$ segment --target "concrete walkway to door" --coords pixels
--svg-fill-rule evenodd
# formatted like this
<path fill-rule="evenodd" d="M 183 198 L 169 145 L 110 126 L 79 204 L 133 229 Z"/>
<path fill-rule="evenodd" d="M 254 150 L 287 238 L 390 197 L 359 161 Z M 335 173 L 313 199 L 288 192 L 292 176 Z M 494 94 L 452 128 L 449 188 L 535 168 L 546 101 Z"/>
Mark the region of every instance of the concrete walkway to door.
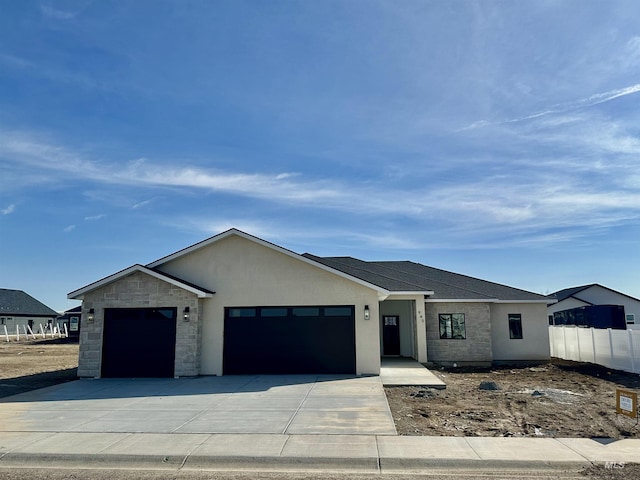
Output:
<path fill-rule="evenodd" d="M 116 379 L 80 380 L 0 399 L 0 432 L 47 432 L 241 434 L 299 434 L 396 435 L 395 427 L 381 382 L 379 377 L 366 377 L 315 375 L 249 375 L 171 379 Z"/>
<path fill-rule="evenodd" d="M 400 357 L 386 357 L 381 359 L 381 370 L 380 377 L 384 386 L 417 386 L 441 389 L 446 388 L 446 384 L 424 366 L 412 358 Z"/>

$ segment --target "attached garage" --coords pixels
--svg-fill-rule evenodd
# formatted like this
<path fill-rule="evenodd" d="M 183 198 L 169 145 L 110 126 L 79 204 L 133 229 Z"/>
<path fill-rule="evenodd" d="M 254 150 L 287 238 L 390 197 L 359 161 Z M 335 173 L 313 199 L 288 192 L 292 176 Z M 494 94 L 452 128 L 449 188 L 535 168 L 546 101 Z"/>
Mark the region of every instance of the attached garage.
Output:
<path fill-rule="evenodd" d="M 107 308 L 104 312 L 104 324 L 101 377 L 174 377 L 174 372 L 176 337 L 176 324 L 177 308 Z"/>
<path fill-rule="evenodd" d="M 343 373 L 350 374 L 356 373 L 356 347 L 354 306 L 320 306 L 284 307 L 242 307 L 225 309 L 223 374 L 299 374 L 306 373 L 329 374 Z"/>

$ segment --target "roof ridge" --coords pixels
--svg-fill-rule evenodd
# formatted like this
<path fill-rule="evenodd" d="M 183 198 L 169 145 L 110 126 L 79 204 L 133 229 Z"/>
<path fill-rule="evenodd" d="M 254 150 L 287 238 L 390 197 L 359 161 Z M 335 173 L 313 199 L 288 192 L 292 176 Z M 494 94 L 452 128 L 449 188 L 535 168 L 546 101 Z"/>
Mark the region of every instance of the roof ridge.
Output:
<path fill-rule="evenodd" d="M 425 287 L 409 281 L 404 280 L 400 278 L 396 278 L 381 274 L 368 269 L 363 268 L 355 266 L 351 266 L 339 260 L 339 259 L 344 258 L 348 258 L 356 261 L 360 263 L 365 265 L 370 264 L 376 262 L 370 262 L 366 261 L 353 257 L 349 256 L 335 257 L 320 257 L 309 254 L 311 256 L 322 259 L 332 259 L 339 264 L 349 268 L 353 268 L 391 280 L 401 282 L 405 284 L 411 285 L 419 290 L 416 291 L 423 291 Z M 384 288 L 381 284 L 380 287 Z"/>
<path fill-rule="evenodd" d="M 459 275 L 476 281 L 480 280 L 481 281 L 491 283 L 505 287 L 512 288 L 508 286 L 499 284 L 474 277 L 445 270 L 414 262 L 407 260 L 398 262 L 401 263 L 409 263 L 455 275 Z M 493 298 L 485 293 L 469 288 L 454 284 L 445 281 L 439 280 L 435 280 L 429 277 L 428 281 L 435 282 L 451 287 L 455 288 L 483 296 L 489 298 Z M 385 265 L 384 267 L 395 271 L 402 272 L 402 271 L 396 268 L 391 267 Z M 395 263 L 392 261 L 384 261 L 382 262 L 375 262 L 378 263 Z M 415 273 L 410 275 L 416 275 Z M 526 293 L 532 293 L 531 291 Z M 408 272 L 403 272 L 405 274 Z"/>
<path fill-rule="evenodd" d="M 521 292 L 537 295 L 544 297 L 545 295 L 520 288 L 507 285 L 482 278 L 474 277 L 461 273 L 453 272 L 450 270 L 446 270 L 442 268 L 434 267 L 410 260 L 402 260 L 398 261 L 388 260 L 383 260 L 375 263 L 408 263 L 419 266 L 453 275 L 457 275 L 475 281 L 479 281 Z M 469 292 L 480 294 L 489 297 L 486 293 L 479 292 L 473 289 L 443 281 L 430 278 L 429 280 L 437 282 L 450 287 L 454 287 Z M 394 267 L 386 267 L 390 269 Z"/>

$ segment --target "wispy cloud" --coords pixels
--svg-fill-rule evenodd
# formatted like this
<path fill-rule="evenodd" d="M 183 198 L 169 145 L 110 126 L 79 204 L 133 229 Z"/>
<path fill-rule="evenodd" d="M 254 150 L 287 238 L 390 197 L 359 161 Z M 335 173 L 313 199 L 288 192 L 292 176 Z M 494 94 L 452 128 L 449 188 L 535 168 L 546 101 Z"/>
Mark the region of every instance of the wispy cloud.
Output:
<path fill-rule="evenodd" d="M 138 209 L 148 205 L 152 203 L 153 201 L 153 199 L 148 199 L 150 200 L 145 200 L 134 204 L 131 208 L 134 209 Z"/>
<path fill-rule="evenodd" d="M 40 7 L 41 12 L 47 17 L 59 20 L 67 20 L 75 18 L 78 15 L 79 11 L 72 11 L 55 8 L 50 5 L 46 4 L 41 4 Z"/>
<path fill-rule="evenodd" d="M 561 114 L 593 106 L 614 100 L 621 97 L 634 94 L 640 92 L 640 83 L 627 87 L 594 94 L 588 97 L 574 101 L 552 106 L 548 109 L 523 116 L 504 120 L 497 121 L 483 120 L 475 122 L 459 130 L 460 131 L 471 130 L 484 127 L 502 125 L 532 120 L 551 115 Z"/>
<path fill-rule="evenodd" d="M 97 215 L 84 217 L 84 220 L 87 221 L 96 221 L 106 217 L 106 214 L 99 214 Z"/>
<path fill-rule="evenodd" d="M 3 215 L 7 215 L 10 214 L 14 212 L 16 208 L 14 204 L 10 204 L 5 208 L 1 210 L 0 209 L 0 213 Z"/>
<path fill-rule="evenodd" d="M 183 165 L 183 160 L 172 164 L 160 164 L 147 159 L 139 159 L 128 163 L 124 168 L 112 163 L 99 162 L 67 148 L 30 138 L 26 135 L 9 137 L 0 135 L 0 154 L 16 168 L 49 172 L 47 178 L 99 183 L 106 190 L 119 186 L 151 189 L 168 188 L 185 195 L 218 193 L 279 204 L 293 211 L 322 210 L 377 219 L 410 218 L 414 221 L 437 226 L 439 234 L 461 241 L 468 239 L 510 237 L 514 242 L 543 233 L 547 242 L 559 239 L 547 231 L 551 228 L 586 230 L 605 226 L 609 227 L 640 218 L 640 191 L 624 181 L 636 172 L 635 163 L 619 159 L 615 162 L 603 162 L 600 158 L 562 157 L 519 158 L 492 175 L 482 174 L 482 163 L 462 174 L 457 165 L 456 181 L 428 185 L 418 181 L 411 186 L 402 183 L 361 182 L 342 178 L 310 178 L 295 172 L 251 173 Z M 237 219 L 203 222 L 193 227 L 212 234 L 234 226 L 273 238 L 278 233 L 273 228 L 248 221 L 238 223 Z M 410 237 L 375 235 L 365 240 L 403 249 L 423 245 Z M 599 139 L 595 134 L 591 139 L 601 149 L 612 146 L 626 135 L 623 129 L 611 128 Z M 630 137 L 624 151 L 636 153 L 640 146 Z M 131 209 L 138 209 L 150 203 L 155 197 L 132 205 Z"/>
<path fill-rule="evenodd" d="M 68 233 L 76 229 L 76 225 L 69 225 L 63 229 L 63 232 Z"/>

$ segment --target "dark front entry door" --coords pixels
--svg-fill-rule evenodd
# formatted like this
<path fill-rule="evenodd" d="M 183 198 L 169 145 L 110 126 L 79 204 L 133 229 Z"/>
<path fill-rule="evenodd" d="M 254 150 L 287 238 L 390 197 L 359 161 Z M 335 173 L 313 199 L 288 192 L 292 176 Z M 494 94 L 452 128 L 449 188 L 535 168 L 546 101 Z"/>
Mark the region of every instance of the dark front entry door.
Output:
<path fill-rule="evenodd" d="M 383 317 L 383 355 L 400 355 L 400 339 L 399 320 L 399 316 L 384 316 Z"/>

